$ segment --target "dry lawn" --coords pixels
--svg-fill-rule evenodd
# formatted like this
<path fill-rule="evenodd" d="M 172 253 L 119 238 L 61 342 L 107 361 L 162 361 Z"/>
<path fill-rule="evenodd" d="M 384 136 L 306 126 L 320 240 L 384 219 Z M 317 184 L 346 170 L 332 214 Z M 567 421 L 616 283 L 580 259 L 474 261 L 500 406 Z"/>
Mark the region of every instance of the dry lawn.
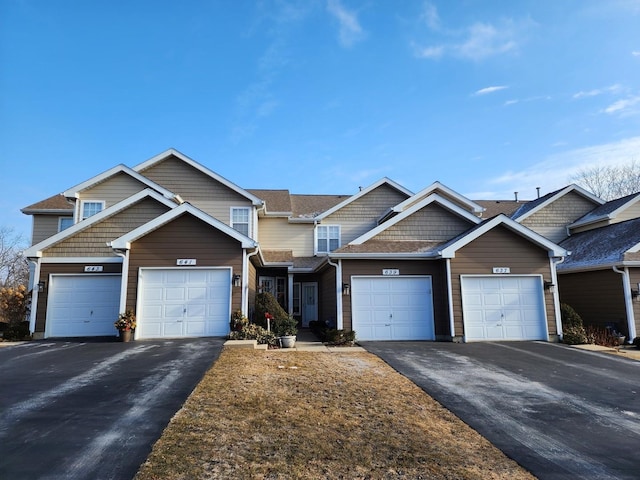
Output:
<path fill-rule="evenodd" d="M 319 353 L 226 349 L 171 422 L 136 476 L 136 480 L 163 479 L 387 479 L 533 479 L 531 475 L 417 387 L 378 358 L 368 353 Z"/>

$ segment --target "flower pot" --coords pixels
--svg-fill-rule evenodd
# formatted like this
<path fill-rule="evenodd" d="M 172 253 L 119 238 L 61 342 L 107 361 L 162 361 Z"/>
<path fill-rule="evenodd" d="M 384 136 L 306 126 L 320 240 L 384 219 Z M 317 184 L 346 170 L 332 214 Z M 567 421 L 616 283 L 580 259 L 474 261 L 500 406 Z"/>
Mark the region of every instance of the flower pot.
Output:
<path fill-rule="evenodd" d="M 280 344 L 281 348 L 292 348 L 295 346 L 296 336 L 281 336 L 283 337 L 278 337 Z"/>
<path fill-rule="evenodd" d="M 130 342 L 133 338 L 133 331 L 131 330 L 120 330 L 119 333 L 119 340 L 122 342 Z"/>

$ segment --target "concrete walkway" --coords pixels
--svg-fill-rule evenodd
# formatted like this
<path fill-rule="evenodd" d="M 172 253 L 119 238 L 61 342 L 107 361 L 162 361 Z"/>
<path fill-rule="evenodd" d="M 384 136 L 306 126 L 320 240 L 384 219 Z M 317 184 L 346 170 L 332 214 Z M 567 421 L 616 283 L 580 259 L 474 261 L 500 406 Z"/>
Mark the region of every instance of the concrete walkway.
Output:
<path fill-rule="evenodd" d="M 365 352 L 364 348 L 357 346 L 348 347 L 346 346 L 329 346 L 321 342 L 311 330 L 307 329 L 302 329 L 298 331 L 295 346 L 292 348 L 281 348 L 277 351 L 288 352 L 294 352 L 298 351 L 311 352 L 339 353 Z M 267 345 L 257 345 L 256 340 L 229 340 L 223 345 L 227 347 L 242 348 L 267 349 Z"/>

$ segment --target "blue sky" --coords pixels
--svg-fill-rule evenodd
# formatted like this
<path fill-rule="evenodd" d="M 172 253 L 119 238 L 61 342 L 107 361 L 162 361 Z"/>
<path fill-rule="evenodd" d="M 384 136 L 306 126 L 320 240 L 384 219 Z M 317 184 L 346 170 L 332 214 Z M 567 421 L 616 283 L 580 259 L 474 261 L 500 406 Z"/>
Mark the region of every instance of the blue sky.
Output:
<path fill-rule="evenodd" d="M 512 199 L 515 190 L 521 198 L 535 198 L 537 186 L 543 194 L 567 184 L 575 170 L 597 164 L 627 163 L 640 158 L 640 0 L 469 0 L 423 1 L 367 0 L 163 1 L 3 0 L 0 4 L 0 178 L 0 225 L 30 236 L 29 220 L 19 209 L 75 185 L 121 162 L 130 167 L 173 147 L 244 188 L 288 188 L 293 193 L 351 194 L 385 176 L 416 192 L 437 180 L 473 199 Z"/>

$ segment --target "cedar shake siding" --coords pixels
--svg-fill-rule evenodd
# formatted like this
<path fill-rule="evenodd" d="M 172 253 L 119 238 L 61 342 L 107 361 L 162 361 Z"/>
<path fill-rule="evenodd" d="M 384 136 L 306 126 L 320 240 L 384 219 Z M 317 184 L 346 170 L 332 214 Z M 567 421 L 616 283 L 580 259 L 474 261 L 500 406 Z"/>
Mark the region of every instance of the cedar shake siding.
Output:
<path fill-rule="evenodd" d="M 386 240 L 390 241 L 407 240 L 424 240 L 445 242 L 468 230 L 473 225 L 468 221 L 463 219 L 437 204 L 431 203 L 408 217 L 383 231 L 374 238 L 377 240 Z"/>
<path fill-rule="evenodd" d="M 40 277 L 34 280 L 34 284 L 37 285 L 39 281 L 46 281 L 46 287 L 44 291 L 38 294 L 36 310 L 36 320 L 34 333 L 36 333 L 44 335 L 45 329 L 45 321 L 48 299 L 50 274 L 65 274 L 94 275 L 114 274 L 112 273 L 122 274 L 122 264 L 118 263 L 103 263 L 105 264 L 91 262 L 88 258 L 86 263 L 71 263 L 63 264 L 43 263 L 41 266 Z M 103 272 L 98 274 L 92 273 L 85 273 L 83 268 L 87 265 L 95 265 L 103 267 Z"/>
<path fill-rule="evenodd" d="M 457 338 L 464 333 L 462 313 L 461 283 L 460 279 L 461 275 L 493 275 L 492 267 L 509 267 L 511 275 L 542 275 L 543 280 L 551 280 L 551 271 L 550 260 L 547 250 L 536 246 L 519 235 L 502 226 L 498 226 L 457 251 L 455 257 L 451 259 L 451 278 L 455 333 Z M 548 290 L 544 290 L 544 296 L 549 336 L 557 334 L 553 294 Z"/>
<path fill-rule="evenodd" d="M 449 321 L 447 299 L 446 265 L 444 261 L 434 260 L 355 260 L 342 260 L 342 283 L 352 284 L 351 276 L 380 276 L 383 269 L 400 269 L 400 275 L 428 275 L 432 277 L 433 306 L 436 338 L 449 337 Z M 343 296 L 343 329 L 352 330 L 352 317 L 351 296 Z"/>
<path fill-rule="evenodd" d="M 387 184 L 383 184 L 370 192 L 345 206 L 322 220 L 322 225 L 341 224 L 341 245 L 345 245 L 373 228 L 377 227 L 377 220 L 385 214 L 390 208 L 407 199 L 406 195 L 398 191 Z"/>
<path fill-rule="evenodd" d="M 565 303 L 573 307 L 582 318 L 585 324 L 603 327 L 612 324 L 616 324 L 616 329 L 628 334 L 623 288 L 623 277 L 610 268 L 602 270 L 562 274 L 558 274 L 559 290 L 561 302 Z"/>
<path fill-rule="evenodd" d="M 224 223 L 230 226 L 230 207 L 252 207 L 252 203 L 248 199 L 202 172 L 173 156 L 169 156 L 168 158 L 153 165 L 140 173 L 158 184 L 179 195 L 182 199 Z"/>
<path fill-rule="evenodd" d="M 107 244 L 117 238 L 167 212 L 170 208 L 152 199 L 146 198 L 125 210 L 114 215 L 54 245 L 42 253 L 44 257 L 115 257 L 116 255 Z"/>
<path fill-rule="evenodd" d="M 79 193 L 79 201 L 86 200 L 104 201 L 107 208 L 149 187 L 124 172 L 120 172 L 103 181 Z"/>
<path fill-rule="evenodd" d="M 545 237 L 553 242 L 558 243 L 567 238 L 567 226 L 583 216 L 595 208 L 594 203 L 575 192 L 570 192 L 557 200 L 521 221 L 519 222 L 525 226 Z"/>
<path fill-rule="evenodd" d="M 232 274 L 242 274 L 243 251 L 240 244 L 234 239 L 201 221 L 189 215 L 184 215 L 132 243 L 130 253 L 126 308 L 135 310 L 137 305 L 138 273 L 140 268 L 149 267 L 175 268 L 177 259 L 182 258 L 189 258 L 196 259 L 197 266 L 193 268 L 204 267 L 232 267 Z M 241 288 L 232 288 L 232 300 L 231 311 L 241 309 Z"/>

